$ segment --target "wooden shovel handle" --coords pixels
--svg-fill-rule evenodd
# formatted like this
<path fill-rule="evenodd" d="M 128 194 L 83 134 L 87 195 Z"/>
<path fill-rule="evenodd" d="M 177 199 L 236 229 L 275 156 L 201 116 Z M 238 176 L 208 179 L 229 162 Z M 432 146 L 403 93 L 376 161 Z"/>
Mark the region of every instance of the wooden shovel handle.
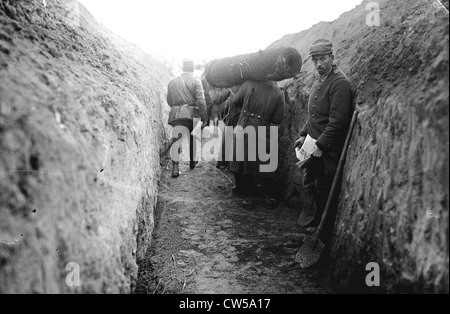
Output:
<path fill-rule="evenodd" d="M 322 218 L 317 234 L 319 238 L 322 231 L 327 217 L 329 213 L 329 209 L 336 190 L 337 185 L 339 180 L 339 177 L 343 169 L 348 148 L 351 138 L 357 119 L 359 113 L 358 110 L 355 110 L 352 118 L 350 126 L 344 146 L 340 159 L 338 166 L 329 195 Z"/>

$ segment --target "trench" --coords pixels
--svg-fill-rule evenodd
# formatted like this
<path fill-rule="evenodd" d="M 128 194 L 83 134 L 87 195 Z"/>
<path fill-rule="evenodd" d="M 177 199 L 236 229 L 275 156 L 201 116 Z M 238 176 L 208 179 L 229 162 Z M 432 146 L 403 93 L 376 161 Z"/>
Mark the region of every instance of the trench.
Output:
<path fill-rule="evenodd" d="M 247 199 L 233 195 L 231 191 L 233 184 L 232 175 L 226 171 L 215 169 L 215 162 L 201 162 L 195 170 L 190 170 L 188 161 L 180 164 L 180 178 L 172 179 L 170 157 L 166 157 L 163 164 L 158 204 L 155 213 L 156 224 L 151 245 L 145 257 L 140 263 L 136 293 L 141 294 L 232 294 L 247 293 L 276 294 L 331 293 L 327 260 L 320 261 L 313 269 L 301 269 L 294 259 L 304 237 L 296 223 L 299 210 L 287 207 L 281 203 L 277 204 L 266 202 L 263 195 L 254 198 L 250 206 Z"/>
<path fill-rule="evenodd" d="M 381 0 L 382 22 L 381 27 L 367 27 L 366 1 L 333 22 L 317 24 L 308 30 L 285 36 L 270 46 L 292 46 L 305 56 L 313 39 L 332 35 L 337 61 L 358 92 L 355 103 L 361 108 L 357 135 L 352 141 L 347 160 L 330 266 L 324 260 L 312 269 L 302 270 L 293 260 L 304 238 L 296 224 L 302 201 L 302 186 L 293 151 L 293 142 L 306 118 L 306 106 L 314 72 L 311 62 L 305 63 L 301 74 L 286 86 L 287 96 L 286 117 L 280 129 L 280 174 L 276 185 L 284 202 L 292 206 L 266 204 L 263 197 L 256 198 L 253 206 L 244 206 L 246 199 L 231 195 L 232 179 L 229 173 L 218 171 L 213 163 L 203 162 L 192 172 L 184 162 L 181 177 L 173 181 L 169 160 L 163 162 L 157 208 L 153 214 L 159 174 L 158 142 L 163 142 L 163 132 L 169 109 L 165 103 L 165 90 L 172 75 L 165 65 L 103 28 L 84 7 L 80 6 L 83 28 L 68 23 L 66 5 L 70 0 L 49 1 L 44 8 L 39 1 L 0 1 L 0 217 L 0 293 L 244 293 L 330 293 L 330 271 L 335 292 L 448 292 L 448 221 L 449 205 L 448 156 L 448 1 L 419 1 Z M 382 286 L 379 291 L 366 287 L 366 264 L 375 261 L 381 265 Z M 66 264 L 80 264 L 81 287 L 67 286 Z"/>

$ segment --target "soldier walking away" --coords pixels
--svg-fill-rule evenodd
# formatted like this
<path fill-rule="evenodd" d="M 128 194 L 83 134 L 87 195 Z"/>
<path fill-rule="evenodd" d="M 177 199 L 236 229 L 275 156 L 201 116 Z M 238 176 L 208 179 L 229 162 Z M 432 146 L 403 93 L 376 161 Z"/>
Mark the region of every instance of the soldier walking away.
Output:
<path fill-rule="evenodd" d="M 311 160 L 305 167 L 303 183 L 307 198 L 303 206 L 299 221 L 299 224 L 310 232 L 314 232 L 319 225 L 323 214 L 342 151 L 354 109 L 353 104 L 353 93 L 352 86 L 343 72 L 338 68 L 334 58 L 332 42 L 325 39 L 318 39 L 310 46 L 310 56 L 319 75 L 312 88 L 308 106 L 308 119 L 300 134 L 301 138 L 296 141 L 295 146 L 301 148 L 308 134 L 317 141 Z M 330 218 L 324 230 L 324 240 L 328 237 L 327 233 L 332 231 L 337 208 L 337 197 L 333 202 L 330 211 Z"/>
<path fill-rule="evenodd" d="M 252 139 L 244 133 L 244 161 L 240 161 L 236 160 L 236 143 L 236 134 L 234 137 L 234 152 L 233 161 L 230 162 L 230 170 L 234 173 L 236 184 L 233 193 L 250 196 L 256 193 L 256 178 L 264 178 L 266 180 L 274 176 L 275 172 L 267 173 L 261 173 L 260 167 L 263 163 L 258 157 L 259 147 L 258 141 L 259 133 L 258 127 L 266 126 L 266 151 L 270 144 L 270 126 L 273 124 L 279 124 L 283 121 L 284 115 L 285 100 L 284 95 L 280 88 L 272 81 L 258 82 L 260 81 L 246 81 L 241 87 L 238 92 L 233 98 L 233 105 L 238 108 L 242 107 L 237 126 L 245 130 L 248 127 L 253 127 L 256 134 L 256 138 Z M 249 153 L 256 156 L 256 161 L 250 160 Z M 250 143 L 250 140 L 255 140 L 257 143 Z M 256 152 L 251 152 L 250 149 L 256 149 Z"/>
<path fill-rule="evenodd" d="M 204 127 L 208 120 L 207 115 L 205 97 L 201 81 L 193 76 L 194 68 L 194 62 L 190 60 L 183 61 L 183 73 L 179 76 L 172 79 L 168 86 L 168 90 L 167 101 L 171 109 L 168 122 L 171 126 L 175 127 L 179 126 L 184 127 L 184 136 L 189 139 L 190 155 L 190 168 L 194 169 L 198 162 L 195 160 L 196 152 L 195 142 L 192 133 L 194 126 L 194 118 L 201 118 Z M 173 166 L 172 177 L 179 177 L 179 160 L 173 160 Z M 179 136 L 174 138 L 174 143 L 183 139 L 183 134 L 176 134 Z M 178 153 L 181 154 L 181 144 Z"/>

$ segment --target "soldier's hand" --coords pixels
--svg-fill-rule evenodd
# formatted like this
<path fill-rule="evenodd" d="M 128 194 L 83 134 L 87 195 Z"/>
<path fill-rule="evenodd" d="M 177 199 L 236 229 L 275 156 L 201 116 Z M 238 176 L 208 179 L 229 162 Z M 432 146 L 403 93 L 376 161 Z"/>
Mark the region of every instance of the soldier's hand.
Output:
<path fill-rule="evenodd" d="M 307 137 L 303 136 L 295 142 L 295 148 L 297 148 L 302 147 L 306 139 L 306 138 Z"/>
<path fill-rule="evenodd" d="M 323 156 L 323 152 L 316 144 L 312 153 L 312 156 L 319 158 L 321 158 Z"/>

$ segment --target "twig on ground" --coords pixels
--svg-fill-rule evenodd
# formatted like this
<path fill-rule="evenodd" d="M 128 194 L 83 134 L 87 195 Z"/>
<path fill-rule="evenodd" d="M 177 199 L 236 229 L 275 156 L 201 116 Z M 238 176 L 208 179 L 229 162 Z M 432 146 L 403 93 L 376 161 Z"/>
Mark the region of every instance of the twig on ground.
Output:
<path fill-rule="evenodd" d="M 184 280 L 183 287 L 181 291 L 181 293 L 184 292 L 187 282 L 187 278 L 191 276 L 196 270 L 195 267 L 190 273 L 186 275 L 186 274 L 183 270 Z"/>
<path fill-rule="evenodd" d="M 187 277 L 185 273 L 184 272 L 183 270 L 184 280 L 183 286 L 181 292 L 182 293 L 183 293 L 185 289 L 187 280 Z"/>
<path fill-rule="evenodd" d="M 188 277 L 192 275 L 196 270 L 197 269 L 193 269 L 187 276 Z"/>
<path fill-rule="evenodd" d="M 170 279 L 165 283 L 163 292 L 161 293 L 164 294 L 165 293 L 167 285 L 168 284 L 174 279 L 172 278 Z"/>
<path fill-rule="evenodd" d="M 172 254 L 172 259 L 174 268 L 175 267 L 177 267 L 177 264 L 174 254 Z"/>
<path fill-rule="evenodd" d="M 153 294 L 157 294 L 156 293 L 162 280 L 162 277 L 159 281 L 157 286 L 153 293 Z"/>

